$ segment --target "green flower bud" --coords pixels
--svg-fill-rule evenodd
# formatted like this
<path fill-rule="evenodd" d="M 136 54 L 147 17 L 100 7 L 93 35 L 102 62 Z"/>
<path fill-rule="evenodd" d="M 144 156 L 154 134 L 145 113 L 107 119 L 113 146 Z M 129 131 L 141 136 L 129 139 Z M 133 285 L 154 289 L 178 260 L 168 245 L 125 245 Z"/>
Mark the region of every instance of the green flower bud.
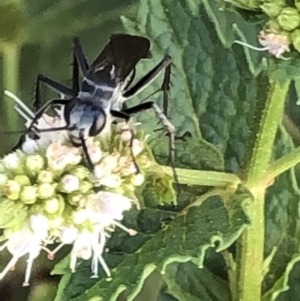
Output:
<path fill-rule="evenodd" d="M 144 180 L 145 179 L 143 174 L 139 173 L 137 174 L 135 174 L 130 177 L 130 181 L 132 185 L 137 186 L 139 186 L 143 184 Z"/>
<path fill-rule="evenodd" d="M 24 186 L 20 194 L 20 199 L 23 203 L 28 204 L 34 204 L 36 202 L 37 198 L 37 187 L 31 186 Z"/>
<path fill-rule="evenodd" d="M 58 198 L 54 197 L 53 198 L 47 199 L 45 202 L 45 211 L 50 214 L 53 214 L 59 211 L 59 209 L 60 203 Z"/>
<path fill-rule="evenodd" d="M 90 171 L 85 167 L 81 165 L 80 165 L 78 166 L 77 166 L 71 169 L 69 173 L 75 176 L 80 180 L 88 179 L 90 175 Z"/>
<path fill-rule="evenodd" d="M 53 197 L 55 193 L 55 189 L 51 184 L 47 183 L 43 183 L 38 186 L 38 197 L 41 199 L 47 199 Z"/>
<path fill-rule="evenodd" d="M 282 32 L 282 29 L 279 24 L 277 19 L 272 19 L 270 20 L 265 24 L 264 31 L 268 33 L 271 32 L 269 33 L 273 32 L 271 33 L 277 33 Z"/>
<path fill-rule="evenodd" d="M 91 182 L 85 181 L 80 181 L 79 187 L 79 191 L 84 194 L 85 194 L 90 190 L 92 189 L 93 185 Z"/>
<path fill-rule="evenodd" d="M 85 199 L 83 195 L 81 194 L 83 193 L 78 192 L 74 192 L 68 195 L 68 202 L 72 205 L 77 206 Z"/>
<path fill-rule="evenodd" d="M 88 214 L 87 210 L 81 209 L 77 211 L 73 211 L 72 214 L 72 220 L 76 226 L 77 225 L 84 223 L 88 218 Z"/>
<path fill-rule="evenodd" d="M 295 48 L 299 53 L 300 51 L 300 29 L 296 29 L 296 30 L 292 32 L 291 37 L 292 43 Z"/>
<path fill-rule="evenodd" d="M 300 0 L 294 0 L 294 3 L 298 11 L 300 11 Z"/>
<path fill-rule="evenodd" d="M 49 171 L 45 170 L 44 170 L 40 172 L 38 176 L 38 181 L 41 183 L 52 183 L 53 179 L 53 173 Z"/>
<path fill-rule="evenodd" d="M 283 29 L 287 31 L 291 31 L 298 27 L 300 24 L 300 17 L 299 13 L 296 9 L 289 7 L 287 7 L 283 9 L 277 19 L 279 23 L 282 28 Z"/>
<path fill-rule="evenodd" d="M 52 231 L 54 232 L 54 229 L 57 229 L 62 226 L 64 222 L 63 218 L 59 216 L 60 217 L 57 217 L 49 219 L 49 227 L 53 229 Z M 58 234 L 57 232 L 55 236 L 58 236 L 59 235 L 59 231 Z M 52 233 L 53 235 L 55 234 L 53 233 Z"/>
<path fill-rule="evenodd" d="M 6 175 L 2 174 L 0 174 L 0 186 L 5 186 L 8 180 L 8 177 Z"/>
<path fill-rule="evenodd" d="M 5 186 L 4 187 L 4 192 L 9 199 L 13 200 L 17 200 L 19 197 L 19 192 L 20 194 L 21 187 L 19 183 L 13 180 L 8 180 Z"/>
<path fill-rule="evenodd" d="M 8 194 L 7 193 L 7 198 L 11 200 L 14 200 L 15 201 L 19 199 L 19 197 L 20 193 L 18 192 L 12 192 Z"/>
<path fill-rule="evenodd" d="M 270 0 L 265 0 L 263 5 L 260 6 L 261 8 L 265 13 L 267 15 L 270 17 L 277 17 L 280 13 L 282 9 L 286 6 L 285 1 L 286 0 L 276 0 L 278 1 Z"/>
<path fill-rule="evenodd" d="M 30 179 L 25 175 L 18 175 L 14 177 L 14 180 L 20 184 L 21 186 L 26 185 L 31 185 Z"/>
<path fill-rule="evenodd" d="M 44 166 L 44 159 L 39 155 L 28 155 L 26 158 L 25 164 L 27 169 L 30 171 L 35 173 L 42 170 Z"/>

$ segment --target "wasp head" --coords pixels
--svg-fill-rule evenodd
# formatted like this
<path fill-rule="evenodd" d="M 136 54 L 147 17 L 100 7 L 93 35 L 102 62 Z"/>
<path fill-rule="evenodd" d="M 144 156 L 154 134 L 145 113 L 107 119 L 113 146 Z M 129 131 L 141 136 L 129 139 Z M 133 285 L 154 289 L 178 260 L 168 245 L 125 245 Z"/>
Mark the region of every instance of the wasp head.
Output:
<path fill-rule="evenodd" d="M 103 108 L 91 102 L 86 102 L 76 98 L 69 103 L 66 107 L 64 113 L 66 121 L 70 128 L 74 128 L 70 132 L 70 139 L 74 145 L 80 146 L 82 138 L 85 139 L 95 136 L 102 132 L 107 122 L 106 123 L 107 116 Z"/>

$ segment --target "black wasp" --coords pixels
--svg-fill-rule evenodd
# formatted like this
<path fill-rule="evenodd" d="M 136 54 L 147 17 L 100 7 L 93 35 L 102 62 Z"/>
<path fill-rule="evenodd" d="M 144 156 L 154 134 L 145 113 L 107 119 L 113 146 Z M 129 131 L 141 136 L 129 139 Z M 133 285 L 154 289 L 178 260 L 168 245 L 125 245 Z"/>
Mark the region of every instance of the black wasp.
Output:
<path fill-rule="evenodd" d="M 110 41 L 90 66 L 82 50 L 79 38 L 74 38 L 73 86 L 69 88 L 43 75 L 39 74 L 37 78 L 35 107 L 39 107 L 33 120 L 26 133 L 33 131 L 37 133 L 64 130 L 68 130 L 71 142 L 76 146 L 82 146 L 89 166 L 93 168 L 86 146 L 86 139 L 100 134 L 114 119 L 119 118 L 128 121 L 133 114 L 152 108 L 160 121 L 170 140 L 170 162 L 173 163 L 174 157 L 174 151 L 175 129 L 166 116 L 171 69 L 171 57 L 167 55 L 150 71 L 134 84 L 136 64 L 142 59 L 147 59 L 152 57 L 150 50 L 150 41 L 145 37 L 122 34 L 115 34 L 110 37 Z M 161 89 L 164 95 L 164 111 L 159 108 L 153 101 L 146 101 L 132 107 L 126 107 L 125 101 L 137 95 L 149 85 L 165 69 L 164 78 Z M 64 118 L 67 125 L 59 128 L 45 129 L 39 129 L 34 125 L 47 109 L 56 105 L 64 106 Z M 41 106 L 40 87 L 41 81 L 66 96 L 62 99 L 52 99 Z M 79 89 L 79 67 L 83 75 L 83 81 Z"/>

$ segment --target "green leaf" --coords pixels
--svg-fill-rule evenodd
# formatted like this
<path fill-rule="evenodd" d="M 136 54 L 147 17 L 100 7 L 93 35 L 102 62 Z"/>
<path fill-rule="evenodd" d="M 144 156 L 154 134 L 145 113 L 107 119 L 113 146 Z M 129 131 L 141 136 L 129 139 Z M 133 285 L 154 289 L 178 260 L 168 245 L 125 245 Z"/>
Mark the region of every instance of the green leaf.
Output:
<path fill-rule="evenodd" d="M 218 5 L 217 1 L 203 1 L 204 5 L 199 4 L 196 10 L 191 11 L 192 5 L 188 5 L 189 1 L 182 0 L 170 3 L 164 0 L 158 1 L 148 0 L 141 3 L 138 13 L 134 22 L 124 17 L 122 19 L 125 27 L 129 33 L 145 35 L 151 39 L 154 56 L 157 60 L 166 53 L 171 54 L 174 63 L 172 75 L 171 99 L 169 103 L 169 115 L 177 130 L 177 135 L 181 136 L 186 132 L 190 132 L 195 145 L 202 146 L 196 154 L 189 159 L 187 155 L 191 153 L 185 150 L 185 164 L 191 166 L 199 165 L 212 167 L 212 161 L 216 164 L 215 169 L 220 168 L 220 153 L 216 153 L 216 148 L 226 158 L 225 170 L 234 171 L 238 170 L 245 153 L 245 142 L 247 141 L 256 100 L 262 87 L 258 85 L 259 79 L 255 79 L 249 68 L 250 64 L 242 47 L 234 47 L 234 51 L 225 48 L 221 41 L 227 42 L 222 37 L 225 33 L 216 31 L 213 14 L 219 18 Z M 143 113 L 138 118 L 153 136 L 152 130 L 158 127 L 157 122 L 151 113 Z M 243 21 L 239 16 L 239 24 L 242 23 L 248 34 L 257 34 L 257 30 L 253 24 Z M 138 74 L 144 74 L 150 67 L 150 61 L 145 61 L 138 70 Z M 223 19 L 231 20 L 232 12 L 222 9 Z M 153 85 L 153 92 L 161 86 L 158 79 Z M 150 89 L 146 92 L 142 93 L 141 100 L 151 93 Z M 156 100 L 158 104 L 162 104 L 162 97 L 157 95 Z M 163 147 L 158 142 L 154 152 L 159 153 L 157 149 Z M 225 34 L 233 36 L 233 29 L 228 30 Z M 207 141 L 205 152 L 203 147 L 203 140 Z M 251 63 L 257 75 L 259 68 L 255 70 L 255 63 Z"/>
<path fill-rule="evenodd" d="M 272 289 L 263 296 L 262 301 L 278 301 L 293 300 L 297 300 L 300 290 L 299 280 L 300 264 L 300 254 L 295 254 L 291 260 L 287 265 L 284 273 L 276 282 Z"/>
<path fill-rule="evenodd" d="M 135 0 L 128 0 L 120 2 L 116 2 L 116 0 L 104 2 L 100 2 L 96 0 L 88 0 L 83 2 L 80 0 L 69 1 L 63 0 L 54 2 L 32 18 L 28 24 L 29 32 L 29 37 L 28 41 L 33 42 L 37 42 L 52 43 L 60 39 L 65 37 L 69 38 L 85 30 L 95 28 L 102 22 L 107 22 L 111 20 L 122 11 L 123 12 L 127 9 L 131 9 L 130 5 Z"/>
<path fill-rule="evenodd" d="M 205 267 L 201 269 L 191 262 L 185 263 L 173 263 L 168 266 L 165 273 L 163 277 L 166 282 L 168 286 L 168 292 L 169 292 L 180 301 L 229 301 L 231 300 L 229 288 L 227 283 L 214 275 L 209 271 Z"/>
<path fill-rule="evenodd" d="M 266 228 L 265 253 L 268 257 L 274 247 L 276 251 L 271 261 L 268 272 L 265 277 L 263 286 L 265 294 L 264 301 L 277 301 L 276 297 L 283 291 L 287 289 L 287 280 L 297 258 L 296 254 L 299 254 L 299 239 L 300 235 L 299 210 L 299 204 L 300 190 L 296 175 L 296 167 L 282 174 L 269 189 L 266 198 Z M 276 147 L 274 150 L 274 158 L 279 158 L 294 149 L 293 143 L 283 126 L 277 134 Z M 292 287 L 297 286 L 297 282 L 291 283 Z"/>
<path fill-rule="evenodd" d="M 121 292 L 125 290 L 129 300 L 133 300 L 140 290 L 143 283 L 150 273 L 158 268 L 163 274 L 170 263 L 177 262 L 183 262 L 194 260 L 200 267 L 202 266 L 206 248 L 217 245 L 217 250 L 220 251 L 226 248 L 234 242 L 244 228 L 248 223 L 248 219 L 244 212 L 239 192 L 237 198 L 233 197 L 228 203 L 226 208 L 220 198 L 216 197 L 209 198 L 199 207 L 192 207 L 189 211 L 184 214 L 178 215 L 166 228 L 161 230 L 155 235 L 147 241 L 139 251 L 133 254 L 127 254 L 117 267 L 116 271 L 113 275 L 113 280 L 109 282 L 102 278 L 93 287 L 89 289 L 80 297 L 73 299 L 78 301 L 85 300 L 105 300 L 114 301 Z M 82 270 L 79 277 L 86 277 Z M 67 295 L 70 300 L 74 300 Z"/>
<path fill-rule="evenodd" d="M 15 3 L 5 3 L 5 2 L 0 4 L 0 42 L 9 42 L 13 41 L 17 42 L 16 40 L 21 31 L 23 30 L 27 20 L 27 15 L 25 10 L 20 6 Z"/>

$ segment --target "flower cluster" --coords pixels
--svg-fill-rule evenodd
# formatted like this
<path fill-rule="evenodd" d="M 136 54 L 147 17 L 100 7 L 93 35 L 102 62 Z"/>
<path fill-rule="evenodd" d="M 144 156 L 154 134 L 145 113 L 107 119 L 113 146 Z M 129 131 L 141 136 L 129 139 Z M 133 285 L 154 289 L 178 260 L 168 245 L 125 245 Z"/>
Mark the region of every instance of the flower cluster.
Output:
<path fill-rule="evenodd" d="M 0 251 L 6 248 L 12 255 L 12 259 L 0 274 L 0 280 L 14 267 L 18 259 L 28 253 L 27 267 L 24 285 L 28 285 L 33 261 L 39 254 L 41 250 L 45 250 L 51 259 L 64 244 L 73 244 L 70 267 L 74 272 L 77 258 L 91 259 L 94 277 L 98 276 L 98 262 L 110 277 L 110 272 L 102 257 L 106 240 L 116 225 L 132 235 L 136 234 L 134 230 L 128 229 L 119 222 L 123 217 L 123 212 L 130 209 L 133 204 L 137 204 L 134 192 L 136 187 L 141 185 L 144 181 L 143 173 L 137 173 L 136 159 L 141 172 L 149 163 L 149 157 L 144 145 L 146 138 L 140 133 L 133 132 L 133 126 L 125 123 L 114 124 L 109 135 L 90 138 L 86 141 L 88 152 L 95 168 L 93 173 L 86 167 L 82 148 L 73 146 L 68 142 L 68 131 L 36 133 L 39 137 L 31 138 L 27 135 L 21 149 L 7 155 L 0 162 L 0 228 L 4 229 L 4 244 L 0 247 Z M 57 110 L 57 116 L 53 117 L 44 114 L 37 122 L 37 128 L 55 128 L 63 125 L 62 110 Z M 34 115 L 17 97 L 7 92 L 17 103 L 15 107 L 26 120 L 26 125 L 29 126 Z M 50 246 L 55 243 L 59 246 L 55 248 Z M 132 140 L 132 148 L 128 146 Z"/>

